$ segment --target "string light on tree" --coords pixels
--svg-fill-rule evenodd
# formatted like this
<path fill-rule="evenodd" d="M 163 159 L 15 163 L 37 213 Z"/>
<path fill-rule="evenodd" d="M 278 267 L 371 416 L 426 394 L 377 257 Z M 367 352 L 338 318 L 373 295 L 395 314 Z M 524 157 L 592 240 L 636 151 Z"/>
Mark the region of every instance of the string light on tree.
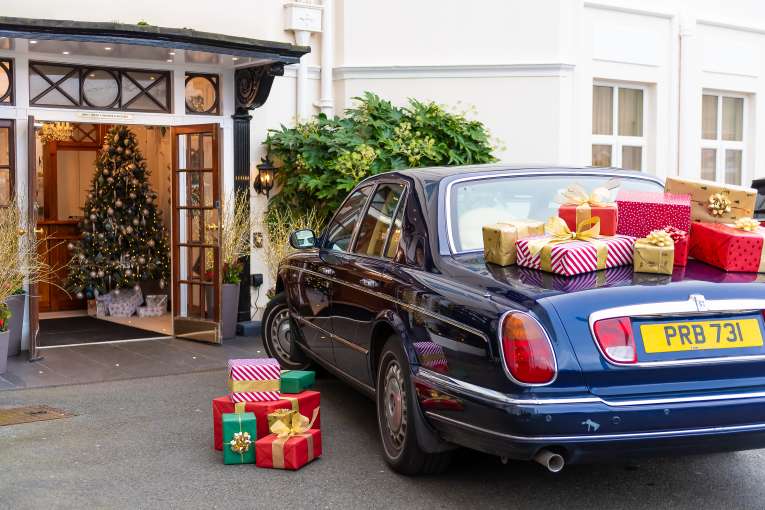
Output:
<path fill-rule="evenodd" d="M 150 188 L 148 181 L 149 171 L 138 147 L 134 134 L 126 126 L 114 126 L 107 134 L 96 161 L 96 170 L 83 208 L 84 218 L 81 223 L 82 239 L 71 248 L 73 253 L 66 287 L 76 295 L 91 297 L 121 289 L 137 288 L 139 281 L 158 280 L 162 289 L 169 274 L 168 239 L 158 210 L 154 204 L 157 195 Z M 142 214 L 139 220 L 138 211 Z"/>

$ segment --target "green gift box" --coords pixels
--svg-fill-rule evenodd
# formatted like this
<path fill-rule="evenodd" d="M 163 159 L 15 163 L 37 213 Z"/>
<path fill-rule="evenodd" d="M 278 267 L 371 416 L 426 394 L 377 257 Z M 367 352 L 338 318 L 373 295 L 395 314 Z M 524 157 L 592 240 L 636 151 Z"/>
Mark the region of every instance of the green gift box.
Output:
<path fill-rule="evenodd" d="M 255 440 L 257 439 L 256 418 L 254 413 L 247 412 L 245 413 L 226 413 L 222 414 L 222 419 L 224 464 L 246 464 L 255 463 Z"/>
<path fill-rule="evenodd" d="M 307 389 L 312 388 L 315 382 L 315 371 L 285 370 L 281 372 L 281 385 L 280 389 L 281 393 L 285 393 L 292 394 L 299 393 Z"/>

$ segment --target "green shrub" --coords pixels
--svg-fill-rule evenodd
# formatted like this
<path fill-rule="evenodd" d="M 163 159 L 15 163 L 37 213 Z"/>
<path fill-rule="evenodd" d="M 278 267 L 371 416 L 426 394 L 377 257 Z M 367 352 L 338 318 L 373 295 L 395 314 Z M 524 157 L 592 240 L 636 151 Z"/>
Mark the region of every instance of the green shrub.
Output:
<path fill-rule="evenodd" d="M 387 171 L 414 167 L 458 165 L 486 163 L 495 161 L 488 131 L 481 122 L 469 120 L 462 114 L 448 112 L 433 102 L 425 103 L 410 98 L 407 107 L 398 107 L 367 91 L 356 106 L 347 110 L 344 117 L 327 118 L 324 114 L 319 114 L 311 120 L 291 128 L 282 126 L 280 130 L 270 130 L 265 143 L 270 155 L 282 164 L 275 177 L 281 189 L 270 201 L 269 208 L 300 212 L 315 210 L 321 220 L 326 220 L 339 205 L 350 190 L 365 177 Z"/>

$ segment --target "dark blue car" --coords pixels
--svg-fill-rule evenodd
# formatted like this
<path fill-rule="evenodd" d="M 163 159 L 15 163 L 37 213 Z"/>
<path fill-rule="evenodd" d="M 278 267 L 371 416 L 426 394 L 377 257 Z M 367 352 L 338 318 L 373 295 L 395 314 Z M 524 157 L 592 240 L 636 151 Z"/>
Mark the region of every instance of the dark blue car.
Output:
<path fill-rule="evenodd" d="M 621 170 L 491 166 L 421 169 L 387 173 L 367 179 L 356 187 L 320 236 L 305 230 L 295 232 L 290 240 L 297 250 L 283 261 L 278 274 L 277 293 L 263 316 L 264 343 L 268 353 L 294 369 L 315 362 L 375 399 L 384 456 L 393 469 L 410 474 L 440 471 L 458 444 L 511 459 L 534 459 L 556 472 L 569 462 L 618 459 L 633 455 L 693 453 L 765 447 L 765 348 L 763 344 L 764 279 L 761 274 L 727 273 L 695 261 L 669 275 L 635 274 L 629 265 L 568 278 L 516 266 L 500 267 L 483 261 L 481 226 L 505 219 L 546 218 L 557 214 L 557 192 L 574 182 L 591 189 L 616 176 L 623 189 L 661 191 L 662 183 L 652 176 Z"/>

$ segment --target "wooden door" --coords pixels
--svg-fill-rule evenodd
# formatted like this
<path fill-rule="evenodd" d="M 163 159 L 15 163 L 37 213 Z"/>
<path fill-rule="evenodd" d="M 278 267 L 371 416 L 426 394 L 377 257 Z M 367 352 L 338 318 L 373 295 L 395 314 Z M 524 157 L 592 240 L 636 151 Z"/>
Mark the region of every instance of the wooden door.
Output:
<path fill-rule="evenodd" d="M 219 225 L 220 217 L 219 127 L 215 124 L 172 127 L 173 173 L 172 191 L 173 207 L 172 240 L 172 261 L 174 330 L 175 336 L 220 344 L 220 302 L 221 274 Z"/>

